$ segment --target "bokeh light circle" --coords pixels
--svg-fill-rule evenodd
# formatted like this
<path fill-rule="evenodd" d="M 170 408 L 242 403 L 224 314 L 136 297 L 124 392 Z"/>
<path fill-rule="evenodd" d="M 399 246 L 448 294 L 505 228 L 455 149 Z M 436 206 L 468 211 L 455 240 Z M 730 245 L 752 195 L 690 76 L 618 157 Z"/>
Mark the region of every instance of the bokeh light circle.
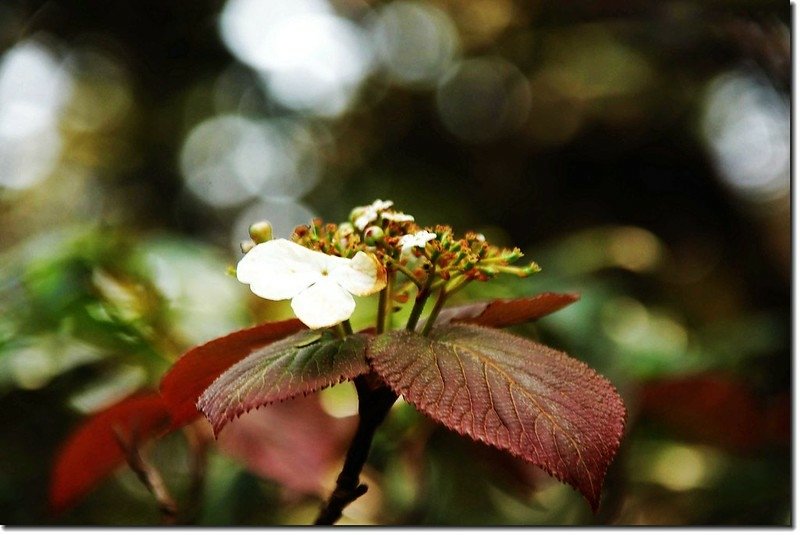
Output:
<path fill-rule="evenodd" d="M 372 30 L 373 38 L 377 53 L 385 69 L 393 80 L 402 85 L 433 85 L 449 69 L 459 49 L 459 41 L 458 32 L 449 16 L 443 11 L 431 5 L 413 1 L 396 1 L 383 7 Z"/>
<path fill-rule="evenodd" d="M 365 31 L 354 23 L 335 14 L 327 2 L 320 0 L 300 0 L 289 2 L 281 0 L 229 0 L 223 10 L 220 22 L 220 29 L 224 42 L 239 60 L 258 71 L 268 92 L 274 100 L 289 109 L 330 117 L 338 116 L 349 108 L 354 101 L 361 83 L 373 68 L 373 53 Z"/>
<path fill-rule="evenodd" d="M 181 170 L 189 190 L 203 201 L 214 206 L 223 207 L 239 205 L 254 197 L 294 199 L 301 196 L 313 188 L 319 177 L 319 164 L 312 137 L 301 125 L 286 121 L 260 122 L 235 115 L 221 115 L 202 122 L 191 131 L 184 144 L 180 159 Z"/>
<path fill-rule="evenodd" d="M 527 120 L 531 104 L 531 94 L 528 81 L 516 66 L 501 58 L 495 57 L 485 57 L 462 61 L 454 66 L 438 86 L 436 94 L 437 109 L 442 122 L 449 132 L 465 142 L 484 142 L 494 140 L 515 131 Z"/>

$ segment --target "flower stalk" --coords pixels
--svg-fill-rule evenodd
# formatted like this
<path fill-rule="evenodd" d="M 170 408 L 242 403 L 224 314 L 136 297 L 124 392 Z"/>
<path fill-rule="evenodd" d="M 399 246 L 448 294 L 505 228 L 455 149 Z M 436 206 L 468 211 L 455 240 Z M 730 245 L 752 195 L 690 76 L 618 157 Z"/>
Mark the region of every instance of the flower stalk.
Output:
<path fill-rule="evenodd" d="M 342 469 L 337 479 L 335 489 L 321 509 L 315 521 L 315 525 L 334 525 L 341 517 L 345 507 L 367 492 L 368 486 L 360 482 L 360 474 L 367 459 L 375 432 L 387 415 L 398 396 L 387 387 L 375 376 L 371 374 L 354 379 L 359 401 L 359 423 L 354 437 L 348 449 Z"/>
<path fill-rule="evenodd" d="M 427 336 L 430 332 L 449 294 L 443 286 L 439 292 L 438 296 L 430 315 L 429 315 L 421 333 L 423 336 Z"/>
<path fill-rule="evenodd" d="M 380 292 L 379 299 L 376 323 L 376 334 L 381 334 L 385 331 L 387 326 L 390 322 L 392 310 L 392 301 L 394 288 L 395 272 L 388 268 L 387 269 L 387 283 L 385 288 Z"/>
<path fill-rule="evenodd" d="M 414 305 L 409 316 L 406 326 L 406 329 L 411 331 L 415 330 L 427 300 L 431 292 L 431 287 L 434 277 L 432 273 L 428 275 L 428 276 L 423 287 L 418 292 L 416 296 Z"/>

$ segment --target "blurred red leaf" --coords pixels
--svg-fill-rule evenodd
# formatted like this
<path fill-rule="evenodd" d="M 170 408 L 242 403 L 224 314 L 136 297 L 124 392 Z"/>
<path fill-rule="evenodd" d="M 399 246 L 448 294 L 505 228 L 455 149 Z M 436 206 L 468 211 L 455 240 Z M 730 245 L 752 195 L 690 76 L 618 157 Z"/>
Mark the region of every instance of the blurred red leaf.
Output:
<path fill-rule="evenodd" d="M 369 371 L 365 356 L 366 348 L 366 336 L 359 334 L 353 335 L 341 340 L 328 331 L 316 332 L 309 331 L 296 334 L 256 350 L 221 374 L 200 396 L 197 405 L 211 423 L 216 435 L 230 421 L 243 413 L 267 404 L 283 401 L 302 394 L 307 394 L 355 377 Z"/>
<path fill-rule="evenodd" d="M 307 328 L 302 322 L 294 318 L 283 321 L 264 324 L 235 332 L 193 348 L 183 355 L 164 376 L 161 381 L 160 390 L 172 416 L 174 425 L 179 428 L 200 415 L 196 405 L 199 396 L 226 370 L 244 358 L 272 343 Z"/>
<path fill-rule="evenodd" d="M 324 495 L 326 486 L 331 484 L 326 479 L 341 463 L 357 423 L 357 417 L 335 418 L 326 413 L 320 404 L 318 396 L 312 395 L 261 408 L 243 416 L 226 427 L 219 437 L 217 443 L 221 452 L 240 461 L 254 474 L 276 481 L 287 489 L 306 494 Z"/>
<path fill-rule="evenodd" d="M 170 415 L 159 393 L 143 393 L 125 399 L 92 416 L 78 427 L 66 440 L 57 456 L 52 473 L 49 495 L 50 508 L 53 513 L 57 514 L 72 506 L 124 462 L 126 456 L 118 444 L 115 430 L 140 442 L 157 437 L 167 432 L 170 427 Z"/>
<path fill-rule="evenodd" d="M 705 374 L 694 376 L 654 381 L 643 386 L 640 396 L 641 415 L 659 422 L 684 439 L 697 441 L 741 453 L 748 453 L 768 443 L 781 442 L 788 440 L 790 424 L 788 396 L 782 396 L 769 403 L 761 403 L 746 384 L 723 375 Z"/>
<path fill-rule="evenodd" d="M 598 507 L 602 483 L 606 472 L 618 449 L 625 422 L 625 408 L 615 389 L 608 381 L 581 362 L 551 348 L 499 330 L 471 325 L 449 325 L 433 329 L 429 338 L 407 331 L 396 331 L 376 337 L 369 343 L 368 356 L 372 367 L 391 387 L 419 410 L 447 427 L 472 438 L 507 451 L 537 465 L 555 477 L 572 485 L 586 497 L 594 510 Z"/>
<path fill-rule="evenodd" d="M 477 302 L 455 307 L 450 307 L 443 309 L 436 321 L 437 325 L 442 325 L 455 322 L 481 325 L 483 326 L 500 328 L 533 321 L 555 312 L 576 301 L 580 298 L 579 294 L 542 293 L 535 296 L 515 299 L 507 299 Z"/>

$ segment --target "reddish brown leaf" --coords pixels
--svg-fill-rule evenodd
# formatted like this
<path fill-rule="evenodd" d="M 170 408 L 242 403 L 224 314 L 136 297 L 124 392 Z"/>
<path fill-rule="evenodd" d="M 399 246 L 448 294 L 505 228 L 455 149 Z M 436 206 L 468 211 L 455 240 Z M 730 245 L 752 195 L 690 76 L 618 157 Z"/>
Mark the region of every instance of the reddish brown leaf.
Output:
<path fill-rule="evenodd" d="M 338 339 L 329 332 L 308 331 L 296 334 L 257 350 L 227 370 L 208 387 L 199 398 L 197 406 L 206 416 L 214 428 L 216 434 L 231 420 L 245 412 L 261 406 L 316 391 L 368 372 L 369 368 L 365 360 L 366 337 L 360 334 L 352 335 L 344 340 Z"/>
<path fill-rule="evenodd" d="M 516 299 L 505 299 L 472 303 L 466 305 L 445 308 L 437 318 L 436 325 L 442 325 L 455 322 L 481 325 L 483 326 L 500 328 L 533 321 L 555 312 L 576 301 L 580 298 L 579 294 L 542 293 L 535 296 Z"/>
<path fill-rule="evenodd" d="M 355 430 L 358 417 L 335 418 L 326 413 L 320 404 L 318 396 L 311 395 L 260 408 L 229 424 L 219 438 L 218 443 L 221 452 L 243 462 L 250 471 L 260 476 L 279 482 L 283 488 L 302 493 L 323 495 L 332 481 L 326 480 L 340 464 Z"/>
<path fill-rule="evenodd" d="M 198 399 L 204 390 L 226 370 L 244 358 L 276 341 L 307 328 L 297 318 L 284 321 L 269 323 L 231 333 L 190 350 L 166 373 L 161 382 L 160 391 L 172 415 L 174 425 L 179 428 L 200 415 L 196 405 Z"/>
<path fill-rule="evenodd" d="M 618 449 L 625 422 L 625 408 L 614 387 L 604 378 L 582 363 L 546 346 L 494 329 L 470 325 L 450 325 L 433 329 L 429 338 L 407 331 L 397 331 L 376 337 L 370 342 L 368 354 L 372 367 L 394 390 L 422 412 L 453 430 L 507 451 L 539 466 L 555 477 L 572 485 L 586 497 L 594 510 L 598 507 L 601 488 L 606 471 Z"/>
<path fill-rule="evenodd" d="M 143 393 L 126 399 L 91 417 L 69 436 L 58 455 L 53 469 L 49 494 L 50 507 L 53 513 L 57 514 L 72 506 L 124 462 L 125 454 L 118 444 L 115 430 L 140 442 L 159 436 L 167 432 L 170 426 L 170 416 L 159 393 Z"/>
<path fill-rule="evenodd" d="M 681 438 L 709 444 L 739 453 L 749 453 L 767 444 L 785 442 L 790 424 L 787 399 L 783 397 L 768 403 L 761 403 L 748 386 L 740 381 L 723 375 L 704 374 L 693 376 L 654 381 L 645 385 L 641 392 L 641 414 L 666 426 Z"/>

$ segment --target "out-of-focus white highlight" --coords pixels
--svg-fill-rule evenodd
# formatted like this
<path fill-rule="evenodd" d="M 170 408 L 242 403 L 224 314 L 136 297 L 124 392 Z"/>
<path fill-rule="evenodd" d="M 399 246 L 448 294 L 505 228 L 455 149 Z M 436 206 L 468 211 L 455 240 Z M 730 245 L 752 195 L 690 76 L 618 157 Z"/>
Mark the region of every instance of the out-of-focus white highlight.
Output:
<path fill-rule="evenodd" d="M 790 115 L 788 102 L 766 81 L 744 72 L 725 73 L 712 81 L 707 91 L 705 108 L 702 118 L 702 129 L 712 155 L 723 179 L 735 192 L 747 200 L 757 202 L 770 201 L 788 194 L 789 186 L 790 142 Z"/>
<path fill-rule="evenodd" d="M 209 204 L 222 207 L 238 205 L 254 197 L 285 199 L 298 198 L 313 188 L 319 178 L 319 164 L 311 134 L 300 124 L 287 121 L 256 121 L 235 115 L 221 115 L 202 122 L 193 129 L 185 141 L 180 160 L 181 169 L 187 186 L 192 193 Z"/>
<path fill-rule="evenodd" d="M 372 50 L 363 30 L 353 23 L 334 14 L 328 3 L 321 0 L 229 0 L 222 12 L 220 23 L 223 40 L 237 58 L 258 71 L 272 97 L 286 107 L 325 116 L 337 116 L 349 108 L 363 79 L 370 73 L 373 61 Z"/>
<path fill-rule="evenodd" d="M 33 40 L 21 42 L 5 53 L 0 64 L 0 187 L 19 189 L 30 187 L 46 177 L 53 169 L 59 159 L 61 148 L 61 140 L 58 130 L 58 124 L 63 106 L 71 92 L 71 80 L 61 65 L 59 60 L 45 45 Z"/>
<path fill-rule="evenodd" d="M 401 0 L 388 4 L 382 8 L 372 31 L 375 47 L 379 57 L 388 73 L 396 82 L 406 85 L 433 85 L 444 74 L 451 65 L 458 51 L 459 45 L 458 33 L 453 23 L 447 14 L 436 7 L 418 2 Z"/>

